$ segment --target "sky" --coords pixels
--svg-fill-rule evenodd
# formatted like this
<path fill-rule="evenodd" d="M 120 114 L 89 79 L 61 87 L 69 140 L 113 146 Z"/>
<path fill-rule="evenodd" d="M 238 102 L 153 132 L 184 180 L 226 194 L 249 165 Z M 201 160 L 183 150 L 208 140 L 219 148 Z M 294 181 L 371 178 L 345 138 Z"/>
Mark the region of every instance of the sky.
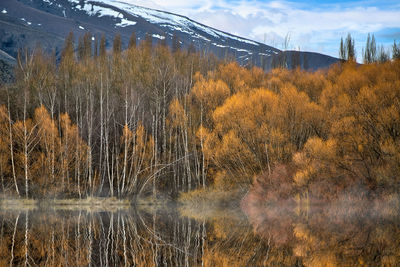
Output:
<path fill-rule="evenodd" d="M 280 49 L 284 48 L 285 38 L 290 41 L 287 49 L 317 52 L 337 57 L 341 37 L 345 38 L 349 32 L 354 38 L 358 61 L 362 61 L 362 49 L 365 45 L 368 33 L 374 34 L 378 45 L 382 44 L 389 50 L 395 39 L 400 42 L 400 0 L 379 1 L 375 0 L 351 1 L 318 1 L 314 0 L 308 1 L 301 0 L 283 1 L 249 0 L 120 0 L 120 1 L 170 12 L 186 16 L 196 21 L 220 30 L 267 44 Z"/>

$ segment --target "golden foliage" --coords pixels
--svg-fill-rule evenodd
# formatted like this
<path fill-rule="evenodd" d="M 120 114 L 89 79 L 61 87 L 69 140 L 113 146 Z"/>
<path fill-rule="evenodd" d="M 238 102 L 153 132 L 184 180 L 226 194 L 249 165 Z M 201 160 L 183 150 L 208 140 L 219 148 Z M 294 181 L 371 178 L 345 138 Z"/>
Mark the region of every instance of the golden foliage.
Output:
<path fill-rule="evenodd" d="M 200 79 L 193 87 L 191 93 L 194 99 L 200 103 L 206 111 L 212 111 L 216 108 L 221 105 L 230 94 L 230 91 L 227 85 L 223 81 L 219 80 L 208 80 Z"/>
<path fill-rule="evenodd" d="M 344 187 L 358 180 L 374 189 L 378 184 L 391 184 L 399 178 L 394 174 L 400 171 L 398 164 L 400 152 L 400 99 L 400 85 L 399 76 L 395 74 L 400 68 L 398 62 L 360 66 L 351 62 L 332 66 L 329 70 L 312 73 L 296 70 L 275 69 L 266 75 L 259 74 L 257 69 L 246 70 L 233 63 L 222 65 L 206 77 L 198 75 L 192 93 L 193 97 L 202 103 L 202 112 L 208 121 L 194 130 L 196 137 L 204 142 L 203 153 L 215 166 L 215 173 L 221 173 L 214 181 L 221 185 L 233 183 L 221 181 L 225 179 L 238 180 L 230 177 L 250 177 L 265 171 L 275 164 L 292 162 L 298 167 L 293 177 L 295 186 L 308 187 L 315 183 L 328 182 Z M 192 116 L 201 110 L 195 104 L 190 111 Z M 220 79 L 227 85 L 223 90 L 216 85 Z M 218 99 L 211 98 L 219 95 Z"/>
<path fill-rule="evenodd" d="M 169 107 L 169 114 L 171 126 L 176 128 L 177 127 L 184 127 L 184 126 L 187 122 L 187 118 L 183 107 L 180 103 L 178 99 L 174 98 L 176 99 L 173 99 Z"/>

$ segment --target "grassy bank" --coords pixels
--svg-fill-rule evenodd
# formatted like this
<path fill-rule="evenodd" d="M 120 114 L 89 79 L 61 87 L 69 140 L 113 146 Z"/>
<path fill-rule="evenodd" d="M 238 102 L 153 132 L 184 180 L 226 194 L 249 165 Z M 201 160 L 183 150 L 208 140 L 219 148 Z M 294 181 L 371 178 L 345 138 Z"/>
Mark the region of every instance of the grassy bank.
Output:
<path fill-rule="evenodd" d="M 219 189 L 211 188 L 199 189 L 184 193 L 181 193 L 178 200 L 180 215 L 200 220 L 227 216 L 231 217 L 240 213 L 240 201 L 246 193 L 248 191 L 244 189 L 238 189 L 226 191 L 223 191 Z"/>
<path fill-rule="evenodd" d="M 93 197 L 89 197 L 82 199 L 46 199 L 42 200 L 26 199 L 22 198 L 18 199 L 0 199 L 0 205 L 1 209 L 6 210 L 24 210 L 43 209 L 66 210 L 79 210 L 102 211 L 100 210 L 111 211 L 125 209 L 129 209 L 133 203 L 128 199 L 107 198 Z"/>
<path fill-rule="evenodd" d="M 3 210 L 22 210 L 20 211 L 27 210 L 33 210 L 38 208 L 38 200 L 30 199 L 18 198 L 20 199 L 0 199 L 0 208 Z"/>

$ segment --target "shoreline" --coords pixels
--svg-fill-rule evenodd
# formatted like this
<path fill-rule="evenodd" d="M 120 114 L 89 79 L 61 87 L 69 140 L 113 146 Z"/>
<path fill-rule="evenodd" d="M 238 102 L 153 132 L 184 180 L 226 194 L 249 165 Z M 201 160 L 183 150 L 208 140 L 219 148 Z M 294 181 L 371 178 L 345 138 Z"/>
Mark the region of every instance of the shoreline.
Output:
<path fill-rule="evenodd" d="M 89 198 L 75 199 L 30 199 L 20 198 L 0 199 L 0 208 L 3 210 L 38 210 L 42 209 L 65 210 L 118 210 L 129 209 L 133 205 L 133 201 L 128 199 L 107 198 L 97 197 L 87 197 Z"/>
<path fill-rule="evenodd" d="M 22 211 L 27 210 L 77 210 L 100 211 L 107 211 L 128 210 L 135 206 L 143 209 L 157 209 L 166 206 L 171 206 L 172 201 L 169 199 L 159 198 L 161 199 L 153 199 L 148 197 L 142 198 L 127 198 L 119 199 L 115 197 L 89 197 L 85 198 L 47 199 L 37 199 L 15 198 L 0 198 L 0 210 L 18 210 Z"/>

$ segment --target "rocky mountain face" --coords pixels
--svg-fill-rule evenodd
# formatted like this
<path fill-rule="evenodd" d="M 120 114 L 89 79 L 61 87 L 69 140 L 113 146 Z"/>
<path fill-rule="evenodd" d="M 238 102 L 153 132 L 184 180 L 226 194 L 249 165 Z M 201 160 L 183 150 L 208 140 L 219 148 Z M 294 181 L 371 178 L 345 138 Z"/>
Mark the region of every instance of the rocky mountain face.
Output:
<path fill-rule="evenodd" d="M 15 62 L 18 49 L 23 47 L 34 48 L 38 42 L 45 51 L 52 52 L 59 56 L 65 39 L 69 32 L 73 32 L 75 36 L 80 36 L 86 33 L 90 33 L 94 42 L 104 33 L 107 40 L 107 47 L 111 48 L 114 36 L 120 33 L 123 47 L 127 47 L 131 33 L 135 32 L 138 42 L 145 39 L 146 35 L 150 36 L 154 44 L 158 42 L 165 42 L 168 46 L 178 45 L 183 48 L 191 48 L 207 53 L 213 53 L 220 58 L 231 57 L 235 59 L 242 65 L 256 65 L 268 70 L 277 65 L 284 65 L 289 68 L 297 66 L 313 70 L 327 67 L 339 59 L 325 55 L 309 52 L 289 51 L 285 52 L 270 46 L 223 32 L 194 21 L 186 17 L 166 12 L 133 5 L 113 0 L 0 0 L 0 60 L 9 63 Z"/>

